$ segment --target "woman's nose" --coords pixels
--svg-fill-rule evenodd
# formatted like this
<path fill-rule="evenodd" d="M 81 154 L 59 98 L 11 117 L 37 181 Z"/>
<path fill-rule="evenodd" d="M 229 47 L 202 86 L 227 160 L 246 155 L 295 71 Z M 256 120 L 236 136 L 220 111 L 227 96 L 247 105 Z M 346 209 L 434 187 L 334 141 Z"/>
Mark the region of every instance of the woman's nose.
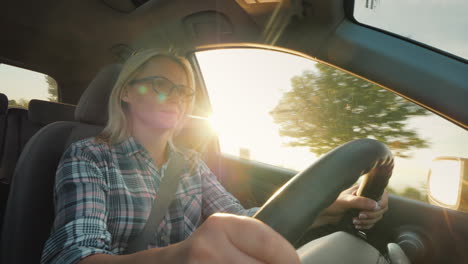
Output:
<path fill-rule="evenodd" d="M 167 102 L 170 103 L 176 103 L 178 104 L 182 102 L 183 101 L 181 95 L 180 97 L 179 93 L 173 92 L 167 97 Z"/>

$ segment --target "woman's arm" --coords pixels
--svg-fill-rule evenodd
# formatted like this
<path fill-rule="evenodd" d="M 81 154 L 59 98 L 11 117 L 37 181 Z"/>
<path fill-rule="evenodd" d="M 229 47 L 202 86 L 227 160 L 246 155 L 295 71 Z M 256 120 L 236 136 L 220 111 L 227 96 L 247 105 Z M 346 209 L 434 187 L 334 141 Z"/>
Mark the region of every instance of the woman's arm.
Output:
<path fill-rule="evenodd" d="M 338 223 L 348 209 L 360 209 L 360 215 L 352 220 L 357 229 L 369 229 L 382 218 L 384 213 L 388 210 L 388 195 L 385 191 L 380 201 L 376 202 L 368 198 L 356 196 L 355 193 L 359 185 L 350 188 L 342 192 L 339 196 L 336 201 L 321 213 L 314 222 L 311 227 L 317 227 L 328 224 L 334 224 Z M 203 161 L 200 161 L 200 172 L 203 183 L 203 215 L 208 216 L 217 212 L 226 212 L 241 215 L 253 216 L 259 208 L 244 209 L 237 199 L 232 196 L 219 182 L 216 177 L 206 165 Z"/>
<path fill-rule="evenodd" d="M 89 255 L 102 253 L 111 254 L 110 250 L 111 236 L 107 229 L 107 204 L 106 200 L 107 190 L 107 185 L 103 176 L 101 170 L 98 166 L 99 160 L 91 153 L 73 144 L 64 154 L 57 170 L 54 194 L 55 198 L 55 217 L 52 232 L 44 247 L 42 257 L 42 263 L 74 263 L 80 259 Z"/>
<path fill-rule="evenodd" d="M 299 258 L 293 246 L 280 235 L 268 226 L 257 220 L 249 217 L 245 217 L 227 214 L 216 214 L 209 217 L 187 240 L 167 247 L 156 249 L 150 249 L 129 255 L 115 256 L 101 254 L 89 256 L 81 261 L 80 264 L 105 264 L 109 263 L 128 264 L 165 263 L 182 264 L 201 263 L 205 264 L 226 263 L 244 263 L 259 264 L 263 263 L 276 264 L 300 264 Z"/>
<path fill-rule="evenodd" d="M 181 258 L 181 254 L 179 254 L 180 249 L 180 243 L 166 247 L 150 249 L 127 255 L 119 255 L 97 254 L 91 255 L 79 261 L 79 264 L 133 264 L 137 264 L 172 263 L 184 263 Z"/>

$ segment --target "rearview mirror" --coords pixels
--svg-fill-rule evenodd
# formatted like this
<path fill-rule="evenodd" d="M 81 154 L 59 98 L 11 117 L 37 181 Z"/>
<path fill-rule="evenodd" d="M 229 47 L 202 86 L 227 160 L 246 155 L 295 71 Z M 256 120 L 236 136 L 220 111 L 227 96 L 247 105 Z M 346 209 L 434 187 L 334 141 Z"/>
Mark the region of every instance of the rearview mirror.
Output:
<path fill-rule="evenodd" d="M 438 157 L 433 160 L 431 168 L 428 175 L 429 203 L 443 207 L 465 212 L 468 212 L 468 158 L 452 157 Z"/>

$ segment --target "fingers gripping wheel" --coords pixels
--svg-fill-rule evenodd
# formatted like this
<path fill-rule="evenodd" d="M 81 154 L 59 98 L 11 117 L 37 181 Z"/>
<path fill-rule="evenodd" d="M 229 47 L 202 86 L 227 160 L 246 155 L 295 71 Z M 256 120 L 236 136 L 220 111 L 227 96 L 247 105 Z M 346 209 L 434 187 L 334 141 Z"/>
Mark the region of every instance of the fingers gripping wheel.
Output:
<path fill-rule="evenodd" d="M 353 185 L 362 174 L 367 174 L 361 194 L 375 199 L 381 196 L 387 184 L 393 168 L 393 157 L 389 149 L 381 142 L 370 139 L 358 139 L 345 144 L 337 148 L 325 155 L 309 167 L 296 175 L 278 190 L 263 206 L 254 217 L 269 225 L 293 244 L 322 211 L 336 200 L 341 191 Z"/>
<path fill-rule="evenodd" d="M 375 163 L 373 167 L 362 173 L 366 174 L 362 183 L 357 191 L 357 195 L 369 198 L 378 201 L 381 197 L 387 185 L 392 174 L 393 169 L 394 165 L 393 157 L 390 156 L 383 160 L 379 160 Z"/>
<path fill-rule="evenodd" d="M 364 178 L 357 191 L 356 195 L 366 197 L 374 200 L 379 201 L 387 185 L 392 174 L 393 169 L 394 165 L 393 157 L 391 156 L 384 159 L 379 160 L 371 167 L 362 172 L 362 174 L 365 174 Z M 356 235 L 364 239 L 368 238 L 367 237 L 365 232 L 356 230 L 352 222 L 353 217 L 358 216 L 359 212 L 358 210 L 349 210 L 343 217 L 340 223 L 344 230 L 348 232 Z"/>

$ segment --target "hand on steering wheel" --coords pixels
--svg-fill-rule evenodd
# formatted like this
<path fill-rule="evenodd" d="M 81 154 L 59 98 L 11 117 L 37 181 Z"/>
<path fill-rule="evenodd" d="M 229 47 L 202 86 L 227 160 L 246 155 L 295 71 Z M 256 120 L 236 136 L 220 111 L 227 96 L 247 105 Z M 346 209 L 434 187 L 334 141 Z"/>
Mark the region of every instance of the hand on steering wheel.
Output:
<path fill-rule="evenodd" d="M 358 209 L 359 213 L 358 216 L 352 219 L 355 228 L 362 230 L 372 228 L 383 216 L 388 209 L 388 194 L 385 190 L 380 200 L 377 202 L 372 199 L 356 195 L 359 185 L 355 185 L 341 192 L 335 202 L 323 211 L 322 212 L 312 226 L 317 227 L 326 224 L 338 224 L 346 212 L 351 209 Z"/>
<path fill-rule="evenodd" d="M 368 219 L 360 219 L 359 227 L 370 227 L 378 221 L 387 209 L 388 198 L 384 190 L 392 173 L 393 165 L 393 157 L 389 149 L 382 143 L 372 139 L 359 139 L 347 143 L 335 149 L 322 157 L 306 169 L 296 175 L 278 190 L 260 209 L 254 217 L 268 224 L 290 242 L 294 244 L 320 215 L 324 214 L 331 216 L 335 215 L 342 216 L 344 211 L 357 206 Z M 354 194 L 355 189 L 350 188 L 360 176 L 366 174 L 355 196 Z M 380 200 L 380 210 L 375 210 L 375 204 L 364 197 Z M 359 206 L 362 202 L 367 206 Z M 349 221 L 345 217 L 343 221 Z M 350 224 L 353 218 L 349 218 Z"/>

